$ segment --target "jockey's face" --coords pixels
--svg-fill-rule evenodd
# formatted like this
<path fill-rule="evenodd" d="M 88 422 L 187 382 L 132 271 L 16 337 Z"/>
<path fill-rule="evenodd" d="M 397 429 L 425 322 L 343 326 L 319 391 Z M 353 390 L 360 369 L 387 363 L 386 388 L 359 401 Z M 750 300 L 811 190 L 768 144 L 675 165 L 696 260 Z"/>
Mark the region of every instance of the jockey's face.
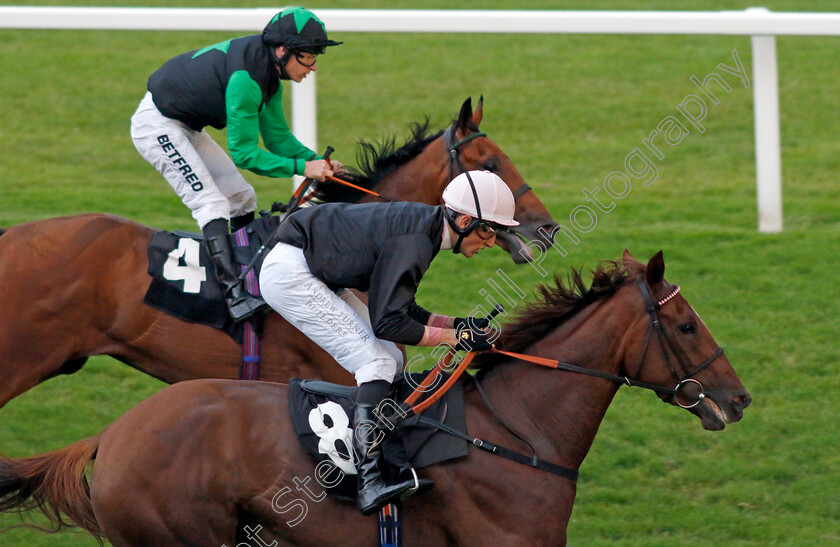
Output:
<path fill-rule="evenodd" d="M 302 52 L 291 55 L 285 66 L 286 73 L 292 81 L 299 83 L 311 72 L 317 71 L 317 56 L 309 53 Z M 278 58 L 282 58 L 286 51 L 286 47 L 278 46 L 275 52 Z"/>
<path fill-rule="evenodd" d="M 469 258 L 486 247 L 493 247 L 496 241 L 496 236 L 495 231 L 489 233 L 488 231 L 477 228 L 467 236 L 463 238 L 460 248 L 460 253 Z M 458 226 L 463 229 L 467 227 L 473 220 L 473 218 L 465 215 L 459 215 L 457 222 Z"/>

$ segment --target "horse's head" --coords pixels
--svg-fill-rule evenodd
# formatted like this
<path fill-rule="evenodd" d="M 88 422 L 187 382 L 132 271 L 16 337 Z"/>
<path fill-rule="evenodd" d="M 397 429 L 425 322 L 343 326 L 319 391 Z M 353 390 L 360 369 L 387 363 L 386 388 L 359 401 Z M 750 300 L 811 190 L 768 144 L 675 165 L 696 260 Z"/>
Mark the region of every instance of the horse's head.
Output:
<path fill-rule="evenodd" d="M 521 224 L 508 232 L 501 232 L 498 239 L 500 246 L 506 250 L 518 265 L 533 259 L 533 248 L 525 243 L 538 239 L 542 248 L 547 249 L 558 225 L 551 216 L 543 204 L 526 183 L 508 156 L 502 151 L 500 147 L 478 129 L 483 116 L 483 97 L 479 100 L 476 110 L 472 109 L 470 97 L 463 103 L 458 118 L 443 136 L 450 157 L 449 176 L 444 179 L 444 186 L 460 172 L 468 170 L 488 170 L 500 176 L 510 188 L 516 198 L 514 219 Z"/>
<path fill-rule="evenodd" d="M 664 261 L 661 251 L 652 257 L 647 265 L 640 263 L 625 250 L 623 258 L 624 267 L 639 290 L 638 305 L 645 307 L 630 328 L 622 351 L 624 358 L 622 374 L 634 380 L 674 389 L 675 393 L 660 393 L 660 398 L 669 403 L 681 406 L 699 417 L 704 428 L 708 430 L 721 430 L 726 424 L 739 421 L 745 408 L 751 403 L 751 398 L 718 344 L 694 309 L 680 293 L 679 287 L 664 280 Z"/>

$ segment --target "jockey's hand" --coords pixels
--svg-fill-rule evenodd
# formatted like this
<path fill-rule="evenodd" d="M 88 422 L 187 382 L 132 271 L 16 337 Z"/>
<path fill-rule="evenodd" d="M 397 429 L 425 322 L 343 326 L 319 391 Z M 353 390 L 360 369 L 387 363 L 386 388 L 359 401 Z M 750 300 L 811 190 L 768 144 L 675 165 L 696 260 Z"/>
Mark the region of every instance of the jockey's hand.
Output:
<path fill-rule="evenodd" d="M 453 327 L 458 331 L 462 328 L 487 329 L 490 325 L 490 319 L 486 318 L 472 317 L 468 318 L 454 317 Z"/>
<path fill-rule="evenodd" d="M 346 172 L 346 170 L 341 162 L 337 160 L 331 159 L 331 163 L 332 169 L 336 175 L 339 175 L 345 172 Z"/>
<path fill-rule="evenodd" d="M 304 177 L 322 182 L 323 182 L 327 176 L 333 176 L 334 172 L 330 167 L 329 163 L 325 160 L 321 159 L 322 160 L 314 160 L 305 162 Z"/>
<path fill-rule="evenodd" d="M 468 328 L 467 326 L 457 330 L 456 336 L 458 341 L 455 347 L 456 350 L 469 351 L 485 351 L 491 349 L 492 345 L 488 340 L 488 333 L 482 330 Z"/>

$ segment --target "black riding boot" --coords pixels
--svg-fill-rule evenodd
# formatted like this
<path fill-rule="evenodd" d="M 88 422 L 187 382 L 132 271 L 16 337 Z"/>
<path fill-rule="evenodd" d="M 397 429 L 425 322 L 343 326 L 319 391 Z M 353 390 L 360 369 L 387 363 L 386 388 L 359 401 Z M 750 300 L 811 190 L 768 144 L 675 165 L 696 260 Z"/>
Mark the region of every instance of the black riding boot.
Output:
<path fill-rule="evenodd" d="M 383 427 L 375 412 L 376 405 L 368 402 L 376 397 L 365 396 L 380 390 L 376 384 L 384 384 L 386 391 L 388 386 L 387 382 L 377 381 L 363 384 L 360 388 L 354 415 L 354 425 L 356 432 L 353 436 L 353 447 L 357 457 L 358 489 L 357 506 L 364 516 L 372 514 L 386 504 L 420 491 L 427 491 L 433 487 L 433 482 L 427 479 L 410 478 L 390 484 L 382 477 L 378 467 L 381 451 L 382 442 L 387 434 L 387 428 Z M 384 393 L 378 400 L 384 399 Z"/>
<path fill-rule="evenodd" d="M 254 314 L 262 307 L 266 305 L 262 300 L 251 295 L 246 291 L 236 275 L 232 251 L 228 237 L 228 221 L 224 219 L 214 219 L 203 228 L 204 242 L 214 263 L 217 276 L 222 284 L 230 314 L 236 323 Z"/>

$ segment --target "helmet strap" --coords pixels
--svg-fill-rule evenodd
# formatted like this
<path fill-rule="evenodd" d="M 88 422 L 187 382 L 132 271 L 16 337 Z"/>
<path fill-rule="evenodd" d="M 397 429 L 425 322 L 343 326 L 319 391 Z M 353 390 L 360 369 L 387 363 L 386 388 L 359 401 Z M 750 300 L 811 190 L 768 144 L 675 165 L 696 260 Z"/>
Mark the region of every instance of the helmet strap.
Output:
<path fill-rule="evenodd" d="M 270 55 L 274 63 L 280 70 L 280 78 L 284 80 L 289 80 L 291 79 L 286 70 L 286 65 L 291 58 L 292 52 L 287 46 L 284 46 L 284 53 L 282 57 L 277 57 L 276 50 L 277 46 L 269 46 Z"/>
<path fill-rule="evenodd" d="M 468 180 L 474 198 L 474 202 L 476 207 L 477 216 L 473 223 L 477 226 L 482 219 L 480 204 L 475 185 L 470 175 L 469 171 L 465 171 L 465 174 Z"/>
<path fill-rule="evenodd" d="M 463 229 L 457 226 L 454 216 L 449 214 L 451 210 L 446 208 L 447 213 L 446 217 L 449 224 L 452 228 L 459 236 L 457 241 L 453 248 L 453 253 L 459 253 L 461 244 L 464 238 L 474 231 L 482 221 L 481 209 L 475 185 L 468 171 L 464 171 L 472 192 L 476 209 L 477 216 Z"/>
<path fill-rule="evenodd" d="M 458 238 L 451 251 L 456 254 L 460 252 L 460 247 L 463 240 L 466 237 L 475 230 L 480 222 L 480 219 L 474 219 L 464 228 L 460 228 L 457 223 L 456 220 L 458 213 L 444 206 L 446 220 L 448 224 L 458 236 Z"/>

